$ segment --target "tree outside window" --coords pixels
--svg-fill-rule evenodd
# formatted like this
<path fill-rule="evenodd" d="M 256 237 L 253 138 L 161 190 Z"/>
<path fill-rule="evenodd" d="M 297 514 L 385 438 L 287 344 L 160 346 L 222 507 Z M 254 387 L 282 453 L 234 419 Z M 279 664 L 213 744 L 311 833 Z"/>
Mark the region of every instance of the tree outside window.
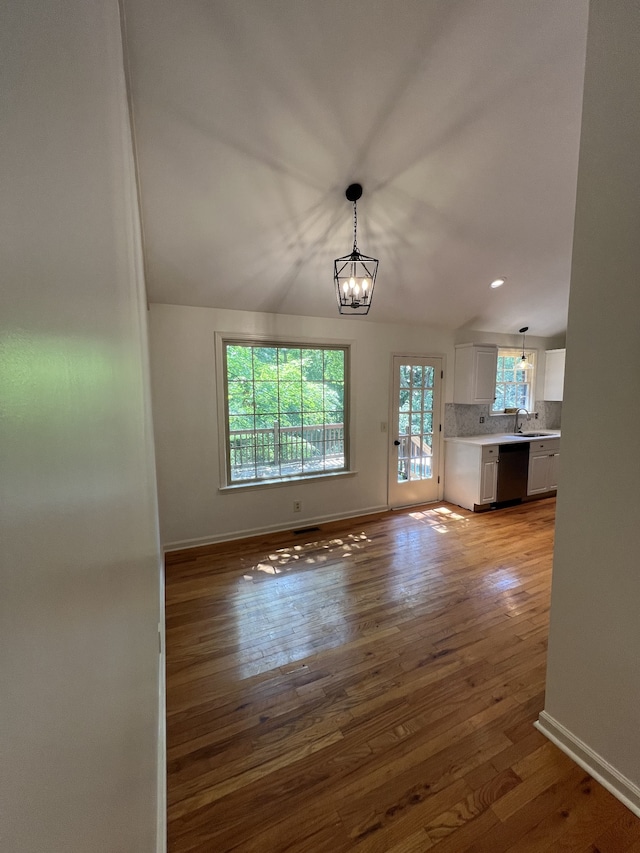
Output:
<path fill-rule="evenodd" d="M 533 394 L 535 371 L 535 353 L 527 352 L 528 360 L 532 366 L 526 369 L 517 368 L 522 355 L 521 350 L 499 348 L 497 362 L 496 385 L 496 394 L 492 412 L 503 412 L 509 408 L 524 408 L 531 411 L 534 404 L 534 398 Z"/>
<path fill-rule="evenodd" d="M 226 440 L 228 483 L 235 484 L 286 478 L 296 478 L 324 472 L 345 471 L 348 464 L 348 434 L 345 405 L 348 356 L 348 347 L 333 347 L 225 341 L 223 345 L 226 400 Z"/>

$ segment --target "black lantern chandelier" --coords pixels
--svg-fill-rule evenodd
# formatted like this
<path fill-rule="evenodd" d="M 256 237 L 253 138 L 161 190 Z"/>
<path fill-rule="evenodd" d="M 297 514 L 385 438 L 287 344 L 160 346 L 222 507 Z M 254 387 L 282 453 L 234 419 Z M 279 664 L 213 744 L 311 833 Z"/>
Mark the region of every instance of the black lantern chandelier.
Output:
<path fill-rule="evenodd" d="M 367 315 L 371 306 L 378 266 L 378 260 L 363 254 L 357 248 L 357 201 L 362 195 L 362 186 L 358 184 L 351 184 L 347 189 L 345 194 L 347 199 L 353 203 L 354 215 L 354 234 L 353 249 L 351 253 L 334 261 L 334 280 L 338 305 L 340 314 L 355 315 Z"/>

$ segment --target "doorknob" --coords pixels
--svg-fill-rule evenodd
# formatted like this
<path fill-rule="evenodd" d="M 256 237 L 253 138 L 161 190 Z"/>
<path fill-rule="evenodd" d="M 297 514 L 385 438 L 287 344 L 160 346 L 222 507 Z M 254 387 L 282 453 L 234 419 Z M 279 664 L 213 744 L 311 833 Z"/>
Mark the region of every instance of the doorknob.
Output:
<path fill-rule="evenodd" d="M 402 443 L 398 440 L 395 440 L 394 443 L 395 446 L 398 446 Z"/>

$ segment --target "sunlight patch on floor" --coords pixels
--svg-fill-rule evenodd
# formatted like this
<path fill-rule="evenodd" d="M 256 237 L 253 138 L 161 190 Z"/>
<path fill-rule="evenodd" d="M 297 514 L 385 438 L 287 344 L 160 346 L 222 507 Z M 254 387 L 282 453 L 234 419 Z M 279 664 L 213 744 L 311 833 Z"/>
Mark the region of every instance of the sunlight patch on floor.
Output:
<path fill-rule="evenodd" d="M 425 510 L 417 510 L 409 513 L 410 517 L 420 522 L 429 526 L 436 532 L 441 533 L 445 533 L 449 532 L 451 524 L 465 523 L 468 521 L 466 517 L 445 506 L 438 506 Z"/>
<path fill-rule="evenodd" d="M 360 551 L 371 541 L 364 531 L 326 540 L 319 540 L 282 548 L 270 553 L 244 573 L 243 577 L 245 581 L 252 582 L 259 576 L 277 576 L 300 567 L 320 566 L 329 560 L 331 555 L 349 557 Z"/>

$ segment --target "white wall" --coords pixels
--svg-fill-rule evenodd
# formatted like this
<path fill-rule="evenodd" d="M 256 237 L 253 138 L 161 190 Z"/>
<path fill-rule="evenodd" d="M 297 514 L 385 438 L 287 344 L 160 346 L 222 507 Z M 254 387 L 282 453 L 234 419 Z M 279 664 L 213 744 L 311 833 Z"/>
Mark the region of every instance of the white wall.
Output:
<path fill-rule="evenodd" d="M 414 326 L 402 326 L 351 319 L 325 319 L 153 304 L 150 313 L 150 341 L 152 382 L 162 539 L 167 547 L 239 536 L 263 529 L 304 526 L 305 520 L 357 514 L 387 506 L 387 462 L 390 436 L 380 431 L 380 423 L 388 420 L 392 352 L 409 352 L 445 356 L 446 399 L 451 399 L 452 361 L 452 333 Z M 215 376 L 215 331 L 353 341 L 352 372 L 354 391 L 353 420 L 356 476 L 331 480 L 299 482 L 271 488 L 222 494 L 217 491 L 220 484 Z M 303 512 L 293 514 L 293 500 L 302 500 Z"/>
<path fill-rule="evenodd" d="M 157 833 L 160 561 L 147 379 L 146 322 L 136 227 L 137 220 L 117 2 L 113 0 L 22 0 L 5 6 L 0 30 L 2 139 L 0 148 L 2 272 L 0 298 L 2 551 L 0 609 L 0 849 L 9 853 L 149 853 L 156 850 Z"/>
<path fill-rule="evenodd" d="M 640 456 L 638 438 L 640 419 L 640 88 L 640 4 L 635 0 L 621 0 L 615 3 L 591 2 L 568 330 L 563 426 L 562 478 L 558 501 L 546 706 L 541 723 L 565 739 L 570 749 L 583 749 L 589 763 L 610 773 L 610 783 L 629 798 L 640 815 L 640 560 L 638 554 L 638 524 L 640 517 Z"/>

